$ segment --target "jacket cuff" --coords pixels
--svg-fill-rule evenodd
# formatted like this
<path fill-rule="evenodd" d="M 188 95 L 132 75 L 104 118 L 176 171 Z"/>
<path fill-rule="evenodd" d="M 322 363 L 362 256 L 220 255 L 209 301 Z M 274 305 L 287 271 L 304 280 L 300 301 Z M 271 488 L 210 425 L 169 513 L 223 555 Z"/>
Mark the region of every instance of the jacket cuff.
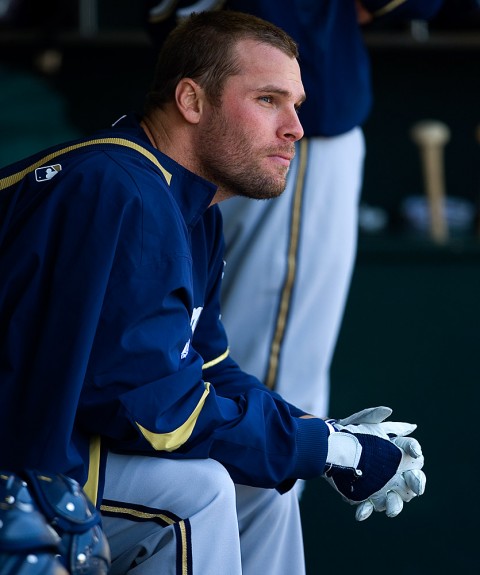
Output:
<path fill-rule="evenodd" d="M 301 479 L 310 479 L 318 477 L 323 474 L 327 457 L 328 449 L 328 438 L 330 431 L 327 425 L 322 419 L 316 418 L 296 420 L 297 426 L 297 459 L 293 477 Z"/>

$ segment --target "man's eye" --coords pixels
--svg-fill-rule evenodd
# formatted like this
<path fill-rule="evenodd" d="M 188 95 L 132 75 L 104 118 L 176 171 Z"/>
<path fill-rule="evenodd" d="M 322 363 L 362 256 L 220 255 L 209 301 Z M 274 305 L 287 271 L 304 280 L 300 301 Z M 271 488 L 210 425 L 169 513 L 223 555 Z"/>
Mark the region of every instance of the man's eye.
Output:
<path fill-rule="evenodd" d="M 262 96 L 258 99 L 267 103 L 272 103 L 273 99 L 271 96 Z"/>

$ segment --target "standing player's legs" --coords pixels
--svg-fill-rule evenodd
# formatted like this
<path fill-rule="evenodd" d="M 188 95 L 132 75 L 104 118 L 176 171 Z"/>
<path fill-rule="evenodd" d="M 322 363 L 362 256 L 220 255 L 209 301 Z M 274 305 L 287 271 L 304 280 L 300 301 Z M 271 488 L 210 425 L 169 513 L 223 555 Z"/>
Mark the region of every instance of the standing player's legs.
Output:
<path fill-rule="evenodd" d="M 101 505 L 103 526 L 110 545 L 112 556 L 111 575 L 187 575 L 194 573 L 240 575 L 242 571 L 234 484 L 223 466 L 212 460 L 186 460 L 180 461 L 149 457 L 108 454 L 104 498 Z"/>
<path fill-rule="evenodd" d="M 292 294 L 291 307 L 281 353 L 276 390 L 292 403 L 296 403 L 306 411 L 323 417 L 329 415 L 328 408 L 330 390 L 329 371 L 347 299 L 356 253 L 358 229 L 358 210 L 363 172 L 364 141 L 361 129 L 355 129 L 347 134 L 333 138 L 311 138 L 310 143 L 310 157 L 305 182 L 305 192 L 296 281 Z"/>
<path fill-rule="evenodd" d="M 243 575 L 256 575 L 260 574 L 279 575 L 303 575 L 305 571 L 303 540 L 298 498 L 294 489 L 282 495 L 275 490 L 236 485 L 238 518 L 240 534 Z"/>
<path fill-rule="evenodd" d="M 308 412 L 321 416 L 328 415 L 329 387 L 329 370 L 346 302 L 356 251 L 358 206 L 363 171 L 364 143 L 362 131 L 358 127 L 346 134 L 331 138 L 310 138 L 298 147 L 297 156 L 288 176 L 286 190 L 279 198 L 266 202 L 256 202 L 240 197 L 221 203 L 227 247 L 225 275 L 222 294 L 223 320 L 229 335 L 232 356 L 240 365 L 280 393 L 287 400 Z M 302 164 L 302 145 L 304 149 L 306 164 Z"/>

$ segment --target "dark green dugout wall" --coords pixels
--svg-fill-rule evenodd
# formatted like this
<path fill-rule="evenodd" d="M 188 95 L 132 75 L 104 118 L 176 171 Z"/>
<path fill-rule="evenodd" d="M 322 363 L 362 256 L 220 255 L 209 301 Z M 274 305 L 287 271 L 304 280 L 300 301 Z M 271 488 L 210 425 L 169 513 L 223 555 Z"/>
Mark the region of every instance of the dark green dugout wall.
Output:
<path fill-rule="evenodd" d="M 354 510 L 332 496 L 330 487 L 323 480 L 309 481 L 302 503 L 309 575 L 320 573 L 325 569 L 343 573 L 353 572 L 359 575 L 422 575 L 459 573 L 471 575 L 480 573 L 477 482 L 479 472 L 477 415 L 479 402 L 480 249 L 476 241 L 462 241 L 444 248 L 434 248 L 427 241 L 386 238 L 364 239 L 361 243 L 350 296 L 333 364 L 331 414 L 342 416 L 367 406 L 386 405 L 394 409 L 394 419 L 418 423 L 415 435 L 421 442 L 426 460 L 427 488 L 424 496 L 408 504 L 397 518 L 388 519 L 382 514 L 375 514 L 360 524 L 354 520 Z"/>
<path fill-rule="evenodd" d="M 423 497 L 406 505 L 401 515 L 391 520 L 377 513 L 361 524 L 354 521 L 354 510 L 332 497 L 329 486 L 322 480 L 309 482 L 302 502 L 308 575 L 325 571 L 354 572 L 358 575 L 420 575 L 461 573 L 471 575 L 480 573 L 479 525 L 480 504 L 475 494 L 479 475 L 477 413 L 480 397 L 480 242 L 477 219 L 466 232 L 453 234 L 445 246 L 435 246 L 427 236 L 409 231 L 399 212 L 403 198 L 424 192 L 418 151 L 408 135 L 412 124 L 428 117 L 446 122 L 452 133 L 444 152 L 446 189 L 449 196 L 468 199 L 478 209 L 480 194 L 480 144 L 475 138 L 475 130 L 480 121 L 480 34 L 435 35 L 430 44 L 395 43 L 391 37 L 371 44 L 375 105 L 365 128 L 367 147 L 363 201 L 384 208 L 389 217 L 389 227 L 380 234 L 360 234 L 358 255 L 349 298 L 332 367 L 331 415 L 342 416 L 367 406 L 388 405 L 394 409 L 394 418 L 418 423 L 417 437 L 422 443 L 426 459 L 427 489 Z"/>
<path fill-rule="evenodd" d="M 477 423 L 479 410 L 480 242 L 473 226 L 441 247 L 433 245 L 428 238 L 408 232 L 399 216 L 399 207 L 404 196 L 422 193 L 423 186 L 417 150 L 407 134 L 413 121 L 430 117 L 449 123 L 453 136 L 446 149 L 447 193 L 478 203 L 480 188 L 480 146 L 473 135 L 480 118 L 480 43 L 478 31 L 435 37 L 423 45 L 404 40 L 404 36 L 370 38 L 376 103 L 365 128 L 368 149 L 363 201 L 384 208 L 389 217 L 389 228 L 378 234 L 360 234 L 358 255 L 350 295 L 333 363 L 331 415 L 343 416 L 365 407 L 382 404 L 394 407 L 394 418 L 416 422 L 426 458 L 427 488 L 424 497 L 405 506 L 404 513 L 392 520 L 377 513 L 362 524 L 354 521 L 354 509 L 345 505 L 323 480 L 308 482 L 302 503 L 308 575 L 330 572 L 351 573 L 358 575 L 420 575 L 460 573 L 467 575 L 480 574 L 478 479 L 480 473 Z M 84 40 L 72 33 L 58 40 L 64 63 L 56 76 L 43 75 L 31 65 L 39 48 L 35 37 L 2 33 L 0 37 L 0 165 L 43 147 L 104 126 L 128 110 L 139 107 L 150 80 L 153 59 L 143 34 L 109 35 Z"/>

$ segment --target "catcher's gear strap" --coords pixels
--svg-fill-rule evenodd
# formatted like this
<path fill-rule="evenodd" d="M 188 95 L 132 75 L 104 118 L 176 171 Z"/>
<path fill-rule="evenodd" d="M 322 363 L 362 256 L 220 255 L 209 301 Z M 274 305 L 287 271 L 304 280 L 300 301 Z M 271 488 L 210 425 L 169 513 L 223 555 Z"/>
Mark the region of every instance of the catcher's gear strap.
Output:
<path fill-rule="evenodd" d="M 56 552 L 61 538 L 46 522 L 33 501 L 25 481 L 10 472 L 0 472 L 0 552 Z"/>
<path fill-rule="evenodd" d="M 3 575 L 69 575 L 67 570 L 63 567 L 54 554 L 41 553 L 36 555 L 32 554 L 7 554 L 0 552 L 0 573 Z"/>
<path fill-rule="evenodd" d="M 69 575 L 107 575 L 110 567 L 110 552 L 107 540 L 101 528 L 101 518 L 95 507 L 75 480 L 63 475 L 51 475 L 32 470 L 24 470 L 20 476 L 7 472 L 0 472 L 0 574 L 5 575 L 65 575 L 68 571 Z M 30 565 L 29 557 L 34 561 Z"/>
<path fill-rule="evenodd" d="M 96 511 L 93 503 L 88 500 L 78 483 L 74 480 L 63 475 L 51 475 L 29 470 L 25 472 L 29 486 L 41 511 L 49 523 L 60 530 L 72 533 L 82 533 L 100 523 L 100 516 Z"/>

